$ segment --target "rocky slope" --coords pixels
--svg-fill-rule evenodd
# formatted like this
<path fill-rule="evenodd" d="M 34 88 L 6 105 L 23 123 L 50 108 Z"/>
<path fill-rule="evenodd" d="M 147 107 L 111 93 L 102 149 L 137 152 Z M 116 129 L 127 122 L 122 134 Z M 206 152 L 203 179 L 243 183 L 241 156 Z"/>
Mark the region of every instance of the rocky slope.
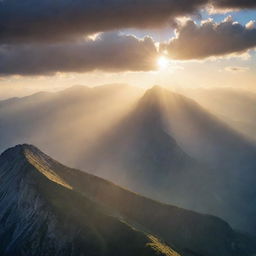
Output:
<path fill-rule="evenodd" d="M 0 255 L 134 255 L 161 255 L 174 256 L 178 255 L 191 256 L 242 256 L 253 255 L 254 250 L 252 241 L 246 236 L 237 233 L 226 223 L 220 219 L 212 216 L 199 214 L 172 206 L 159 203 L 130 192 L 100 178 L 63 166 L 32 146 L 22 145 L 5 151 L 0 158 L 0 222 L 1 226 L 0 235 L 1 242 L 0 247 Z M 163 240 L 166 244 L 159 241 Z"/>
<path fill-rule="evenodd" d="M 72 187 L 68 184 L 52 170 L 50 165 L 45 162 L 35 161 L 30 152 L 31 148 L 26 146 L 19 146 L 2 153 L 0 160 L 0 223 L 1 227 L 0 232 L 0 255 L 17 256 L 29 255 L 42 256 L 67 255 L 71 256 L 91 255 L 95 256 L 102 255 L 157 255 L 157 249 L 161 243 L 153 237 L 149 237 L 143 233 L 134 229 L 115 217 L 111 216 L 102 209 L 99 205 L 85 197 L 74 191 Z"/>

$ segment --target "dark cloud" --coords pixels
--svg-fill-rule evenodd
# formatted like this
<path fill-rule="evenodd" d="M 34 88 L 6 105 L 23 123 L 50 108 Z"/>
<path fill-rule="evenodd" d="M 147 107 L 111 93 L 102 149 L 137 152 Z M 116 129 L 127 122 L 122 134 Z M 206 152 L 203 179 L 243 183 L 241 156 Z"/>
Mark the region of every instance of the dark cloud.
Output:
<path fill-rule="evenodd" d="M 165 24 L 180 15 L 190 14 L 198 10 L 199 7 L 207 2 L 207 0 L 113 0 L 19 0 L 0 0 L 0 42 L 5 43 L 31 41 L 52 41 L 70 39 L 79 35 L 84 34 L 134 27 L 138 28 L 153 27 Z"/>
<path fill-rule="evenodd" d="M 155 61 L 157 53 L 153 40 L 147 37 L 143 40 L 139 40 L 133 36 L 121 35 L 111 32 L 103 34 L 100 38 L 95 41 L 87 41 L 72 43 L 45 44 L 19 45 L 0 46 L 0 75 L 14 75 L 12 74 L 27 75 L 52 74 L 58 72 L 85 72 L 97 69 L 107 71 L 147 71 L 155 68 Z"/>
<path fill-rule="evenodd" d="M 149 38 L 141 40 L 131 36 L 122 36 L 109 32 L 103 33 L 100 40 L 93 41 L 83 40 L 87 35 L 98 32 L 128 28 L 150 28 L 163 25 L 167 23 L 174 23 L 176 17 L 197 12 L 200 8 L 210 3 L 221 8 L 231 7 L 242 8 L 255 8 L 255 1 L 243 0 L 178 0 L 79 0 L 0 0 L 0 75 L 19 74 L 23 75 L 52 74 L 59 72 L 84 72 L 98 69 L 106 71 L 123 71 L 130 70 L 143 71 L 155 69 L 155 59 L 157 55 L 157 51 L 153 41 Z M 178 28 L 178 36 L 165 46 L 172 58 L 179 59 L 200 59 L 212 56 L 216 56 L 245 51 L 255 46 L 255 33 L 254 22 L 246 27 L 228 20 L 219 24 L 210 21 L 200 26 L 191 21 Z"/>
<path fill-rule="evenodd" d="M 192 20 L 188 21 L 177 30 L 177 37 L 173 39 L 167 44 L 162 46 L 162 48 L 167 50 L 171 58 L 184 60 L 193 59 L 201 59 L 213 56 L 221 56 L 234 53 L 241 53 L 247 51 L 248 49 L 256 47 L 256 29 L 252 27 L 251 22 L 247 27 L 233 21 L 229 16 L 226 20 L 218 24 L 211 20 L 204 22 L 200 25 L 195 24 Z"/>
<path fill-rule="evenodd" d="M 214 6 L 224 8 L 236 8 L 243 9 L 252 8 L 256 8 L 256 0 L 213 0 L 212 2 Z"/>

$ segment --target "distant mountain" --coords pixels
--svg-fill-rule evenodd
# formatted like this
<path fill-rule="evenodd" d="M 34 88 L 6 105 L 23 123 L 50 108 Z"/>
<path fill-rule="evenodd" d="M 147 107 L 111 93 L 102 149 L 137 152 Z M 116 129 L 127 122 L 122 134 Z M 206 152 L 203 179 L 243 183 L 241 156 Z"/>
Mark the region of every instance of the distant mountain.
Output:
<path fill-rule="evenodd" d="M 218 116 L 222 120 L 227 123 L 238 131 L 242 133 L 246 136 L 252 139 L 256 142 L 256 132 L 255 134 L 256 126 L 256 96 L 255 92 L 248 91 L 239 89 L 227 88 L 217 88 L 207 89 L 200 88 L 196 89 L 187 89 L 182 91 L 182 93 L 195 100 L 207 109 Z"/>
<path fill-rule="evenodd" d="M 184 192 L 188 189 L 192 190 L 189 197 L 197 198 L 202 192 L 201 181 L 191 186 L 191 179 L 197 178 L 207 167 L 199 163 L 184 152 L 177 143 L 168 133 L 163 122 L 163 113 L 162 104 L 159 100 L 158 93 L 162 93 L 161 88 L 156 88 L 148 91 L 135 107 L 135 109 L 124 118 L 106 134 L 103 135 L 96 145 L 91 148 L 90 152 L 86 155 L 81 157 L 81 162 L 79 167 L 90 170 L 99 175 L 112 180 L 135 191 L 155 197 L 159 195 L 159 199 L 168 199 L 172 198 L 172 203 L 182 204 Z M 199 208 L 202 202 L 198 198 L 198 201 L 190 200 L 186 203 L 197 204 Z M 211 179 L 211 174 L 209 170 L 207 179 Z M 165 192 L 168 187 L 168 193 Z"/>
<path fill-rule="evenodd" d="M 26 145 L 20 145 L 5 151 L 0 157 L 0 223 L 1 227 L 0 234 L 0 255 L 13 255 L 17 256 L 30 255 L 71 255 L 75 256 L 86 255 L 131 255 L 202 256 L 247 256 L 255 254 L 255 249 L 251 238 L 237 233 L 225 222 L 218 218 L 189 211 L 156 202 L 123 189 L 105 180 L 62 165 L 32 146 Z"/>
<path fill-rule="evenodd" d="M 140 89 L 131 86 L 114 84 L 92 88 L 84 86 L 74 86 L 65 90 L 56 93 L 42 92 L 21 98 L 14 98 L 8 101 L 0 101 L 0 151 L 17 144 L 28 143 L 35 144 L 48 152 L 56 158 L 69 164 L 74 164 L 77 156 L 79 155 L 81 146 L 85 150 L 85 145 L 90 146 L 101 133 L 108 129 L 127 112 L 134 103 L 143 93 Z"/>
<path fill-rule="evenodd" d="M 227 221 L 235 228 L 256 234 L 256 207 L 254 201 L 256 194 L 255 184 L 256 180 L 256 147 L 244 136 L 239 133 L 191 99 L 182 95 L 157 87 L 150 89 L 143 96 L 143 91 L 133 87 L 124 85 L 108 85 L 94 88 L 76 86 L 57 93 L 39 93 L 22 98 L 14 98 L 8 101 L 0 101 L 0 150 L 21 143 L 29 143 L 37 145 L 52 156 L 66 164 L 79 168 L 113 181 L 132 190 L 161 201 L 203 213 L 212 214 L 220 217 Z"/>
<path fill-rule="evenodd" d="M 167 202 L 204 213 L 210 213 L 221 217 L 229 221 L 234 227 L 256 234 L 256 224 L 255 220 L 256 208 L 253 202 L 256 191 L 255 187 L 256 153 L 255 147 L 239 134 L 200 107 L 197 103 L 183 96 L 158 87 L 154 88 L 146 92 L 132 111 L 98 141 L 94 147 L 78 161 L 78 166 L 103 177 L 114 181 L 135 191 L 162 201 Z"/>

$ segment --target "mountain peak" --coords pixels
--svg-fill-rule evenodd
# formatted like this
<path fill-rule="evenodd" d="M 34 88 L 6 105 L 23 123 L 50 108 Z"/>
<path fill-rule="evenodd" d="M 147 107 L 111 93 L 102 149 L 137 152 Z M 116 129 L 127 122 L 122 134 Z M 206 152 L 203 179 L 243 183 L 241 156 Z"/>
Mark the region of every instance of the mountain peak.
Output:
<path fill-rule="evenodd" d="M 29 145 L 25 144 L 21 145 L 20 143 L 19 145 L 17 145 L 13 147 L 9 148 L 2 153 L 1 156 L 5 157 L 6 159 L 11 160 L 16 157 L 20 155 L 22 155 L 23 149 L 28 146 L 29 148 Z"/>
<path fill-rule="evenodd" d="M 139 107 L 140 111 L 148 113 L 155 113 L 155 115 L 159 117 L 165 115 L 167 110 L 170 111 L 177 103 L 178 102 L 182 102 L 186 101 L 186 99 L 180 95 L 173 92 L 163 87 L 156 85 L 146 91 L 144 95 L 139 102 Z"/>
<path fill-rule="evenodd" d="M 147 105 L 152 105 L 160 107 L 161 103 L 163 102 L 162 100 L 164 96 L 168 91 L 162 87 L 156 85 L 146 91 L 140 102 L 144 105 L 149 106 Z"/>
<path fill-rule="evenodd" d="M 159 96 L 168 90 L 158 85 L 156 85 L 152 87 L 146 91 L 145 95 L 152 95 Z"/>
<path fill-rule="evenodd" d="M 39 151 L 39 149 L 37 149 L 34 145 L 26 144 L 19 144 L 15 146 L 14 146 L 10 148 L 9 148 L 2 153 L 2 155 L 11 154 L 9 155 L 14 155 L 18 153 L 22 153 L 24 150 L 28 150 L 35 151 L 35 150 Z"/>
<path fill-rule="evenodd" d="M 175 101 L 180 101 L 180 100 L 184 101 L 188 101 L 189 99 L 185 97 L 178 93 L 172 91 L 166 88 L 156 85 L 146 91 L 142 99 L 151 102 L 159 102 L 163 103 Z"/>
<path fill-rule="evenodd" d="M 30 163 L 30 161 L 31 159 L 36 157 L 42 159 L 42 160 L 46 158 L 44 153 L 39 150 L 38 148 L 33 145 L 27 144 L 19 144 L 6 150 L 0 155 L 0 158 L 2 158 L 8 161 L 9 162 L 23 162 Z"/>

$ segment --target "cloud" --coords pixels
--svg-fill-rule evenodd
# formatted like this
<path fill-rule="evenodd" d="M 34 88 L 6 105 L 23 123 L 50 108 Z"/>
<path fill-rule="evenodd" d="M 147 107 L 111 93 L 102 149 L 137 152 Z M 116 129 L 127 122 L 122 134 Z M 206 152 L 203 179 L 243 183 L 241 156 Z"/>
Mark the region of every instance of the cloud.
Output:
<path fill-rule="evenodd" d="M 167 51 L 169 56 L 174 59 L 186 60 L 197 59 L 202 59 L 210 57 L 214 57 L 243 53 L 252 48 L 256 47 L 256 30 L 250 22 L 245 26 L 233 21 L 230 16 L 220 23 L 216 23 L 212 20 L 203 21 L 199 26 L 191 20 L 180 26 L 176 32 L 176 37 L 171 40 L 168 44 L 163 44 L 160 49 Z"/>
<path fill-rule="evenodd" d="M 256 21 L 254 20 L 249 21 L 246 25 L 247 30 L 248 29 L 252 29 L 256 28 L 255 23 L 256 25 Z"/>
<path fill-rule="evenodd" d="M 254 1 L 202 0 L 89 0 L 43 0 L 39 1 L 33 0 L 0 0 L 0 76 L 16 74 L 23 75 L 54 74 L 58 72 L 87 72 L 95 70 L 112 71 L 146 71 L 155 69 L 155 60 L 158 54 L 156 46 L 158 42 L 154 42 L 151 38 L 147 37 L 142 40 L 132 36 L 118 34 L 110 31 L 125 28 L 151 28 L 161 26 L 170 23 L 177 26 L 177 36 L 167 44 L 160 44 L 160 49 L 166 50 L 171 58 L 183 60 L 199 59 L 236 53 L 242 53 L 256 46 L 256 35 L 255 20 L 243 26 L 228 19 L 218 24 L 210 20 L 197 26 L 193 21 L 184 19 L 184 15 L 196 13 L 199 9 L 206 6 L 210 3 L 219 8 L 254 8 Z"/>
<path fill-rule="evenodd" d="M 249 70 L 249 67 L 235 66 L 229 66 L 225 68 L 225 70 L 231 72 L 236 72 L 234 73 L 239 72 L 245 72 Z"/>
<path fill-rule="evenodd" d="M 256 1 L 254 0 L 212 0 L 212 4 L 217 7 L 222 8 L 232 8 L 245 9 L 256 8 Z"/>
<path fill-rule="evenodd" d="M 211 5 L 219 9 L 225 9 L 256 8 L 256 0 L 155 0 L 53 0 L 43 0 L 39 1 L 35 0 L 0 0 L 0 43 L 8 43 L 29 42 L 36 41 L 40 42 L 44 41 L 51 42 L 63 40 L 69 40 L 85 34 L 93 34 L 99 32 L 128 28 L 149 28 L 158 27 L 169 23 L 174 24 L 176 18 L 196 13 L 206 6 Z"/>
<path fill-rule="evenodd" d="M 152 39 L 148 37 L 140 40 L 133 36 L 125 35 L 120 35 L 113 32 L 104 33 L 95 40 L 85 40 L 74 43 L 58 43 L 52 44 L 10 45 L 0 46 L 0 76 L 9 75 L 26 75 L 55 74 L 58 72 L 86 72 L 96 70 L 111 71 L 146 71 L 155 69 L 157 54 L 156 48 Z"/>
<path fill-rule="evenodd" d="M 35 0 L 2 0 L 0 3 L 0 43 L 11 43 L 35 41 L 54 41 L 70 39 L 81 35 L 125 28 L 146 28 L 160 26 L 173 21 L 174 18 L 196 12 L 198 8 L 205 4 L 208 0 L 138 0 L 61 0 L 43 0 L 39 1 Z"/>

